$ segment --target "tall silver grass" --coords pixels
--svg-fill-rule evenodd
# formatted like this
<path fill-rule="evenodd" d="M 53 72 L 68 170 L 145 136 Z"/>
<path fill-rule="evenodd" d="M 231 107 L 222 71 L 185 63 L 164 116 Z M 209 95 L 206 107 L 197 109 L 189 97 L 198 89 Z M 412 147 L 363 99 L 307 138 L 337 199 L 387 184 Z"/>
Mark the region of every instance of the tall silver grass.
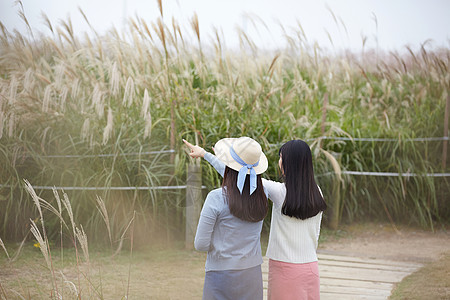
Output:
<path fill-rule="evenodd" d="M 311 142 L 317 175 L 339 170 L 400 172 L 409 171 L 419 173 L 449 171 L 440 167 L 441 143 L 407 143 L 408 138 L 441 136 L 443 131 L 443 113 L 448 92 L 449 48 L 431 50 L 425 43 L 418 51 L 406 47 L 407 54 L 388 53 L 368 48 L 367 37 L 363 38 L 361 53 L 331 51 L 310 43 L 300 24 L 296 30 L 285 29 L 286 44 L 275 52 L 260 49 L 242 29 L 237 32 L 241 41 L 241 49 L 229 50 L 219 28 L 211 38 L 200 31 L 200 20 L 194 14 L 185 31 L 176 20 L 163 19 L 163 3 L 159 1 L 161 17 L 152 22 L 136 17 L 123 32 L 113 29 L 101 37 L 92 27 L 92 35 L 75 35 L 70 19 L 56 25 L 43 17 L 51 34 L 38 39 L 10 32 L 0 25 L 0 69 L 4 75 L 0 80 L 0 183 L 13 186 L 0 190 L 6 206 L 0 210 L 1 220 L 0 235 L 5 239 L 22 240 L 23 234 L 15 224 L 24 224 L 40 208 L 31 206 L 22 188 L 22 178 L 29 178 L 35 185 L 58 186 L 148 186 L 184 184 L 188 159 L 181 150 L 181 138 L 193 139 L 198 136 L 200 144 L 208 148 L 222 137 L 245 135 L 251 136 L 261 142 L 271 162 L 268 174 L 276 180 L 277 147 L 271 146 L 294 138 L 311 139 L 322 135 L 353 137 L 394 137 L 399 141 L 391 143 L 368 143 L 319 140 Z M 361 178 L 342 176 L 340 213 L 349 221 L 371 218 L 418 224 L 430 228 L 450 215 L 445 203 L 450 184 L 448 178 Z M 75 238 L 76 219 L 83 223 L 87 235 L 103 242 L 120 241 L 133 209 L 120 202 L 135 196 L 106 191 L 101 195 L 111 219 L 108 230 L 101 211 L 96 209 L 95 193 L 84 191 L 70 194 L 73 211 L 69 211 L 63 196 L 61 208 L 69 214 L 68 224 Z M 144 218 L 149 241 L 156 238 L 162 225 L 169 235 L 182 236 L 184 194 L 180 192 L 161 192 L 149 191 L 136 193 L 136 204 Z M 94 155 L 111 152 L 112 158 L 49 158 L 48 154 Z M 205 164 L 204 181 L 209 188 L 220 185 L 220 178 Z M 331 205 L 332 178 L 320 176 L 318 181 Z M 174 155 L 124 155 L 171 148 L 178 150 Z M 58 220 L 48 233 L 50 240 L 58 236 Z M 337 17 L 332 15 L 342 34 L 347 30 Z M 264 21 L 256 19 L 251 22 L 267 31 Z M 93 218 L 83 215 L 85 210 L 97 212 Z M 323 120 L 325 94 L 329 100 Z M 43 197 L 48 192 L 42 191 L 36 196 Z"/>

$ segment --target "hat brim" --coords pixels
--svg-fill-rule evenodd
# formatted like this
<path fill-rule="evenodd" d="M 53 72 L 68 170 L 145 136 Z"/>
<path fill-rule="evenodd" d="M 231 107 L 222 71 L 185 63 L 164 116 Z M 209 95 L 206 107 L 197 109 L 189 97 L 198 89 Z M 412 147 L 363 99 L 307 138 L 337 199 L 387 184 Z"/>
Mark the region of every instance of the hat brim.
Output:
<path fill-rule="evenodd" d="M 227 166 L 234 170 L 239 171 L 242 167 L 242 165 L 235 161 L 232 157 L 230 152 L 230 148 L 237 138 L 225 138 L 218 141 L 214 146 L 214 150 L 216 157 L 220 160 Z M 262 174 L 267 170 L 268 166 L 268 162 L 267 158 L 261 150 L 261 154 L 259 160 L 259 164 L 253 168 L 257 174 Z M 247 174 L 251 173 L 248 169 Z"/>

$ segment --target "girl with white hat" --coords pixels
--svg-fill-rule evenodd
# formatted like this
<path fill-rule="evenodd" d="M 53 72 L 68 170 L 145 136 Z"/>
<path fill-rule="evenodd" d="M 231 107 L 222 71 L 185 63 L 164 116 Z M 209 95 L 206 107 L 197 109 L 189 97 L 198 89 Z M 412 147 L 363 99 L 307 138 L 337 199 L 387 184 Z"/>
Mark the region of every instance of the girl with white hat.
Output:
<path fill-rule="evenodd" d="M 291 140 L 283 145 L 279 151 L 279 166 L 285 183 L 283 183 L 262 179 L 263 186 L 273 204 L 269 240 L 266 256 L 269 258 L 268 299 L 273 300 L 304 299 L 320 299 L 320 285 L 318 269 L 318 260 L 316 252 L 320 231 L 320 226 L 323 212 L 327 206 L 323 198 L 321 190 L 315 182 L 312 161 L 311 149 L 303 140 Z M 223 177 L 224 171 L 224 166 L 221 161 L 198 146 L 190 146 L 192 157 L 204 157 Z"/>
<path fill-rule="evenodd" d="M 185 144 L 191 149 L 190 157 L 203 157 L 220 161 L 223 180 L 222 187 L 211 191 L 207 196 L 201 212 L 194 243 L 196 249 L 200 251 L 207 251 L 205 280 L 203 292 L 203 299 L 234 299 L 263 300 L 263 290 L 261 266 L 263 261 L 261 252 L 260 237 L 263 222 L 268 210 L 268 201 L 262 185 L 261 175 L 268 167 L 267 159 L 256 140 L 246 137 L 233 139 L 229 138 L 218 141 L 214 147 L 216 156 L 208 153 L 200 147 L 192 145 L 184 140 Z"/>

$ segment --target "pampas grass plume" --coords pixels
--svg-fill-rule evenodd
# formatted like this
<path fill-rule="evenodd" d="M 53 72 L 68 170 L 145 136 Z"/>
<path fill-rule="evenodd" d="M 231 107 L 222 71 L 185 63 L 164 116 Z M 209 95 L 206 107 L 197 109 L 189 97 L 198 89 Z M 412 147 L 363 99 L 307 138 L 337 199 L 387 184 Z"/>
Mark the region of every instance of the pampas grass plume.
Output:
<path fill-rule="evenodd" d="M 112 110 L 110 107 L 108 110 L 107 123 L 107 125 L 104 130 L 103 135 L 103 143 L 104 145 L 108 142 L 109 138 L 112 136 L 113 126 L 113 115 Z"/>

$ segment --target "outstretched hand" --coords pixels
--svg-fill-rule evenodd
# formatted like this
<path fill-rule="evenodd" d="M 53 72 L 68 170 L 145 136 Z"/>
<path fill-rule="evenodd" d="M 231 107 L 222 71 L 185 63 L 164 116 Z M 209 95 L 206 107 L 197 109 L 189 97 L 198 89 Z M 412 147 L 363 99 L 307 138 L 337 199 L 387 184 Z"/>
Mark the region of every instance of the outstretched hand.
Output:
<path fill-rule="evenodd" d="M 183 141 L 187 147 L 188 147 L 190 151 L 189 155 L 194 158 L 198 158 L 202 157 L 203 158 L 206 152 L 202 147 L 195 145 L 193 145 L 187 141 L 183 139 Z"/>

